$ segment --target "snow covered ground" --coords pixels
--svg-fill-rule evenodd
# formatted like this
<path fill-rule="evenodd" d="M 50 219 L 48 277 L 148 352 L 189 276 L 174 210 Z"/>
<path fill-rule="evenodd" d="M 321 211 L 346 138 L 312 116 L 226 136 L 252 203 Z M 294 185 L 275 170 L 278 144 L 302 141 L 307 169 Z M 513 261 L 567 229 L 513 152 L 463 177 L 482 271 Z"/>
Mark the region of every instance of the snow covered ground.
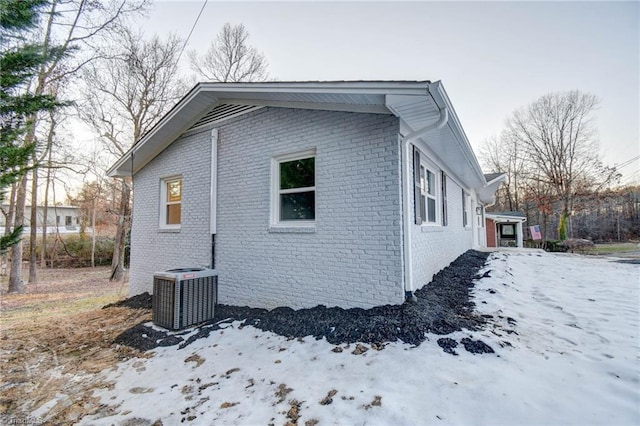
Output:
<path fill-rule="evenodd" d="M 158 419 L 164 424 L 227 425 L 281 425 L 291 421 L 298 424 L 381 425 L 471 424 L 484 425 L 640 425 L 640 265 L 617 263 L 613 259 L 528 251 L 494 252 L 489 262 L 490 277 L 479 280 L 474 291 L 478 312 L 493 316 L 485 330 L 478 332 L 458 332 L 448 336 L 459 342 L 464 336 L 482 340 L 497 351 L 493 354 L 473 355 L 459 345 L 456 356 L 444 353 L 435 341 L 442 336 L 431 335 L 419 348 L 395 342 L 378 351 L 372 348 L 360 355 L 353 354 L 356 344 L 334 353 L 335 346 L 309 337 L 291 340 L 236 323 L 180 350 L 175 347 L 157 348 L 152 359 L 133 359 L 119 365 L 117 369 L 103 374 L 114 386 L 96 392 L 103 402 L 115 408 L 105 417 L 84 418 L 82 424 L 150 424 Z"/>

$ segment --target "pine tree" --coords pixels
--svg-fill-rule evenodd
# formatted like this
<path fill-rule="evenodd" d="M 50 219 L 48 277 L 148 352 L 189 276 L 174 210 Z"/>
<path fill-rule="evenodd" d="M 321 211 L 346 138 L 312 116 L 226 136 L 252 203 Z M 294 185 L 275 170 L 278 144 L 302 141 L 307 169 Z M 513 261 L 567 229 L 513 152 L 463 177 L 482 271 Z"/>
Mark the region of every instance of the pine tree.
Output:
<path fill-rule="evenodd" d="M 33 117 L 40 111 L 51 110 L 60 105 L 53 96 L 45 94 L 37 95 L 29 92 L 29 81 L 40 67 L 48 62 L 50 57 L 44 54 L 43 46 L 27 42 L 28 32 L 36 26 L 42 7 L 49 3 L 47 0 L 0 0 L 0 153 L 0 206 L 4 201 L 7 188 L 17 181 L 29 170 L 35 147 L 35 143 L 25 143 L 23 136 L 33 123 Z M 17 225 L 10 233 L 0 236 L 0 253 L 4 253 L 10 247 L 19 241 L 22 227 Z M 53 49 L 47 49 L 51 53 Z"/>

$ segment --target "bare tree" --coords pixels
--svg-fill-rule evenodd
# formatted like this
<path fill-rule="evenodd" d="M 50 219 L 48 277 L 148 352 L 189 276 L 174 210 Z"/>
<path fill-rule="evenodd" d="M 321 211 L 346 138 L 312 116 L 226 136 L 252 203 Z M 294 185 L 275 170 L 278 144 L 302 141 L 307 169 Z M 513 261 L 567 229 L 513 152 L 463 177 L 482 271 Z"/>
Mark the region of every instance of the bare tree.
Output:
<path fill-rule="evenodd" d="M 221 31 L 201 58 L 195 50 L 188 52 L 188 56 L 192 69 L 202 77 L 215 82 L 245 82 L 264 81 L 268 79 L 267 62 L 263 54 L 248 44 L 249 34 L 242 24 L 233 26 L 227 22 Z"/>
<path fill-rule="evenodd" d="M 522 195 L 525 187 L 526 162 L 520 151 L 522 150 L 516 141 L 510 135 L 503 131 L 499 137 L 492 137 L 484 141 L 480 155 L 486 169 L 507 174 L 507 181 L 498 190 L 496 198 L 496 204 L 502 209 L 513 211 L 520 211 L 522 207 L 521 202 Z"/>
<path fill-rule="evenodd" d="M 81 118 L 99 134 L 104 147 L 115 159 L 121 156 L 153 126 L 180 97 L 186 89 L 176 74 L 176 63 L 183 45 L 182 41 L 175 36 L 171 36 L 165 41 L 156 36 L 146 41 L 140 34 L 124 27 L 121 32 L 114 37 L 113 44 L 120 50 L 112 52 L 112 59 L 97 61 L 88 66 L 83 74 L 86 87 L 86 100 L 79 110 Z M 131 220 L 131 179 L 122 179 L 119 192 L 117 211 L 117 227 L 112 265 L 111 281 L 124 279 L 124 251 Z"/>
<path fill-rule="evenodd" d="M 42 46 L 42 53 L 48 57 L 49 61 L 40 67 L 31 84 L 32 92 L 37 96 L 51 93 L 63 81 L 76 74 L 88 63 L 95 59 L 95 54 L 80 54 L 90 48 L 92 42 L 115 26 L 127 13 L 140 11 L 146 4 L 147 0 L 119 0 L 100 2 L 89 0 L 54 0 L 49 3 L 49 9 L 44 13 L 41 27 L 33 33 L 33 39 Z M 23 248 L 21 242 L 11 248 L 11 271 L 9 285 L 12 291 L 19 292 L 23 290 L 21 275 L 21 267 Z M 25 174 L 17 184 L 15 201 L 14 226 L 19 226 L 23 224 L 27 194 L 28 178 Z M 37 152 L 29 165 L 33 168 L 38 168 L 38 160 L 46 157 L 38 146 L 39 139 L 36 137 L 41 119 L 37 114 L 29 118 L 33 124 L 24 136 L 24 145 L 36 144 Z M 35 247 L 35 218 L 32 214 L 31 250 L 29 266 L 29 282 L 33 283 L 37 281 Z M 37 203 L 37 171 L 33 172 L 31 202 L 33 212 Z"/>
<path fill-rule="evenodd" d="M 579 183 L 590 182 L 606 180 L 613 178 L 612 169 L 604 168 L 601 162 L 593 119 L 593 113 L 597 107 L 599 101 L 594 95 L 577 91 L 549 93 L 543 96 L 525 108 L 515 111 L 508 120 L 506 131 L 508 135 L 521 149 L 523 155 L 531 165 L 541 183 L 550 187 L 561 201 L 560 224 L 565 223 L 573 208 L 573 196 Z"/>

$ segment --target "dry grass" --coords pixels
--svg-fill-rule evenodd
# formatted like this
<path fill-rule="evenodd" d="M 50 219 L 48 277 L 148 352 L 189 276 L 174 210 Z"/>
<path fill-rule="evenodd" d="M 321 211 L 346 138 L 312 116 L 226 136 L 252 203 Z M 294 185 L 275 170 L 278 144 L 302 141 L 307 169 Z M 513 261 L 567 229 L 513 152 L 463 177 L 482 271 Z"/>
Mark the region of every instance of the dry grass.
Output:
<path fill-rule="evenodd" d="M 150 310 L 137 310 L 126 308 L 101 309 L 105 304 L 124 298 L 127 293 L 127 284 L 108 282 L 108 268 L 41 271 L 40 282 L 37 286 L 28 285 L 24 295 L 6 294 L 6 277 L 1 282 L 2 329 L 0 333 L 0 371 L 2 395 L 0 399 L 0 420 L 23 419 L 36 414 L 48 424 L 72 424 L 87 414 L 111 410 L 111 407 L 100 406 L 98 400 L 91 395 L 94 389 L 107 386 L 96 373 L 112 367 L 118 362 L 131 357 L 144 355 L 130 349 L 113 344 L 115 337 L 131 326 L 150 319 Z"/>

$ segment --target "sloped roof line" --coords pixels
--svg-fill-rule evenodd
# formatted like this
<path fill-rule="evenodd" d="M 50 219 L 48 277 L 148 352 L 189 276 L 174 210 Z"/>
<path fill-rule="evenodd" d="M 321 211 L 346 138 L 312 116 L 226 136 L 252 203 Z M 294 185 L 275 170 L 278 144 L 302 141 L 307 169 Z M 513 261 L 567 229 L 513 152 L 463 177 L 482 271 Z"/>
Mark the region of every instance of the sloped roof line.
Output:
<path fill-rule="evenodd" d="M 416 109 L 406 108 L 418 100 L 426 113 L 438 104 L 449 106 L 452 118 L 447 126 L 450 130 L 451 141 L 459 146 L 460 154 L 466 157 L 475 177 L 473 187 L 486 187 L 486 180 L 452 106 L 440 82 L 420 81 L 381 81 L 283 82 L 222 83 L 198 83 L 147 133 L 109 169 L 108 176 L 127 176 L 138 171 L 149 161 L 156 156 L 185 131 L 196 126 L 217 106 L 224 103 L 229 103 L 279 106 L 318 109 L 330 109 L 357 112 L 382 112 L 392 113 L 408 123 L 412 122 L 418 125 L 426 118 L 416 115 Z M 404 107 L 400 112 L 391 110 L 388 101 L 390 96 L 405 102 Z"/>

